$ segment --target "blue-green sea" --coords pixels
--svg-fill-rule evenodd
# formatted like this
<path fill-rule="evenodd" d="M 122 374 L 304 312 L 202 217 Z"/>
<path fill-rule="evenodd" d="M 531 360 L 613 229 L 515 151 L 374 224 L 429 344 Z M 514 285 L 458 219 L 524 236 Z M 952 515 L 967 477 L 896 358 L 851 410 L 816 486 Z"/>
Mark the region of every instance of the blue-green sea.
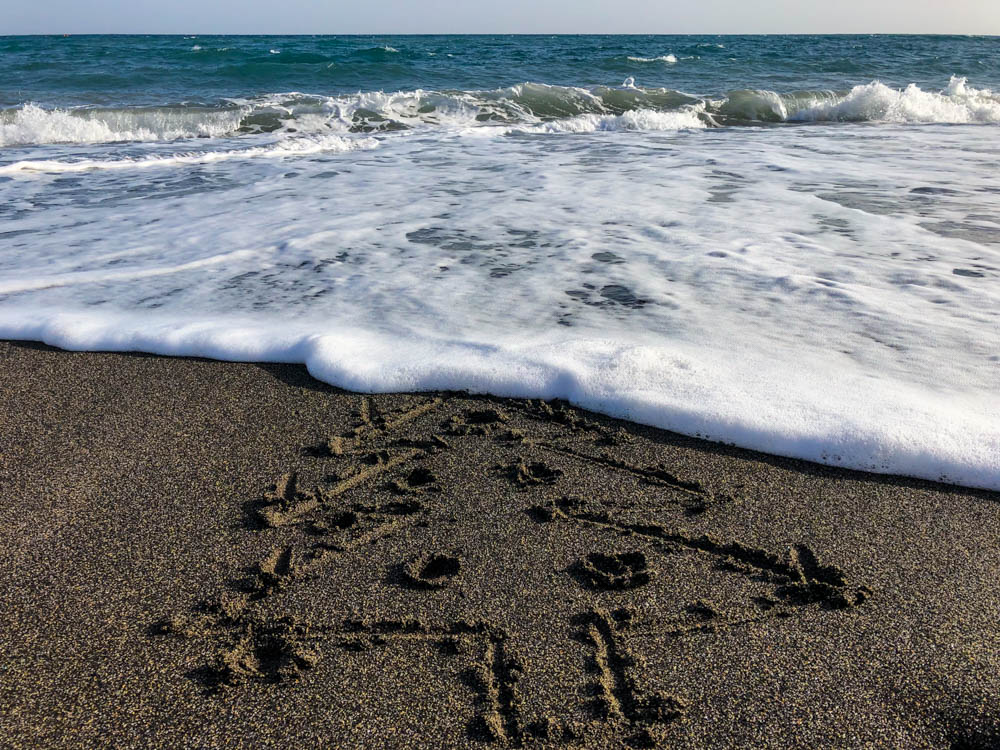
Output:
<path fill-rule="evenodd" d="M 876 79 L 892 87 L 940 88 L 953 76 L 967 77 L 978 86 L 1000 88 L 1000 37 L 866 36 L 346 36 L 112 36 L 0 37 L 0 106 L 13 107 L 28 101 L 50 106 L 137 106 L 223 103 L 229 98 L 293 91 L 324 95 L 403 90 L 468 91 L 496 89 L 527 81 L 562 86 L 600 87 L 617 85 L 631 75 L 642 87 L 659 87 L 717 99 L 742 88 L 785 93 L 804 90 L 844 91 Z"/>

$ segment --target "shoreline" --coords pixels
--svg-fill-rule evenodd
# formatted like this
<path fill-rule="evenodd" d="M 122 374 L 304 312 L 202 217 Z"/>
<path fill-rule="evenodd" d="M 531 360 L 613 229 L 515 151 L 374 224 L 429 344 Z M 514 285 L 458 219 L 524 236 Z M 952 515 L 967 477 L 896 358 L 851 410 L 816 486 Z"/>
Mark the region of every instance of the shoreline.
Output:
<path fill-rule="evenodd" d="M 563 404 L 442 392 L 364 396 L 326 386 L 297 365 L 246 364 L 152 355 L 66 352 L 40 344 L 0 341 L 0 492 L 0 604 L 9 615 L 0 643 L 7 667 L 0 685 L 0 736 L 8 746 L 319 744 L 372 747 L 537 745 L 557 747 L 842 746 L 987 747 L 1000 741 L 1000 651 L 990 613 L 1000 608 L 1000 493 L 844 469 L 762 454 L 598 415 Z"/>
<path fill-rule="evenodd" d="M 346 392 L 379 396 L 439 392 L 503 398 L 556 400 L 606 417 L 743 450 L 852 471 L 1000 492 L 1000 455 L 994 417 L 1000 415 L 986 392 L 942 394 L 912 383 L 864 379 L 854 372 L 832 380 L 822 366 L 801 366 L 778 394 L 774 384 L 782 380 L 781 366 L 772 371 L 762 365 L 766 358 L 742 360 L 726 378 L 714 375 L 733 365 L 712 352 L 698 353 L 681 348 L 669 355 L 665 348 L 635 342 L 615 346 L 585 338 L 567 345 L 541 338 L 519 345 L 395 338 L 370 331 L 317 335 L 307 327 L 252 326 L 250 317 L 236 325 L 160 319 L 151 327 L 138 326 L 122 313 L 82 317 L 54 314 L 8 318 L 0 328 L 0 341 L 36 342 L 67 352 L 138 354 L 252 364 L 280 364 L 304 367 L 313 379 Z"/>

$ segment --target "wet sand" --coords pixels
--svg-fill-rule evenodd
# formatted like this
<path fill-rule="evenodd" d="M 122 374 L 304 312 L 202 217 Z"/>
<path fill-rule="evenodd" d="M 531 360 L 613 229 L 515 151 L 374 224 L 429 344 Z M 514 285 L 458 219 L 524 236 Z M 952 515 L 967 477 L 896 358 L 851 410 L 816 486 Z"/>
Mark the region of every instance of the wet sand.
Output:
<path fill-rule="evenodd" d="M 66 353 L 38 345 L 0 342 L 0 745 L 7 747 L 629 747 L 889 747 L 980 748 L 1000 746 L 1000 494 L 843 471 L 715 445 L 553 404 L 440 393 L 366 397 L 326 387 L 297 366 L 239 364 L 135 355 Z"/>

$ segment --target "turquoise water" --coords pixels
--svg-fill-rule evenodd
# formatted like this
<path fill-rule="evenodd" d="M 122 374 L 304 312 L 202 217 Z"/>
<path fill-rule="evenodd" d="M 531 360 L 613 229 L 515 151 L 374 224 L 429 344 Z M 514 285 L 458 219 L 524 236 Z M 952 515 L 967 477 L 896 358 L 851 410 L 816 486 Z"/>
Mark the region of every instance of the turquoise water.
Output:
<path fill-rule="evenodd" d="M 750 448 L 837 465 L 1000 488 L 1000 38 L 922 36 L 746 37 L 595 36 L 535 37 L 93 37 L 0 37 L 0 337 L 40 340 L 68 348 L 130 350 L 242 360 L 303 362 L 321 380 L 360 391 L 450 389 L 567 400 L 612 415 Z"/>
<path fill-rule="evenodd" d="M 800 90 L 845 90 L 877 79 L 894 88 L 914 83 L 923 88 L 938 88 L 952 76 L 968 77 L 977 87 L 1000 87 L 1000 37 L 886 36 L 847 36 L 406 36 L 334 37 L 288 36 L 122 36 L 0 37 L 0 106 L 11 107 L 30 101 L 46 106 L 93 106 L 161 105 L 187 103 L 220 104 L 227 98 L 293 91 L 324 95 L 369 91 L 494 89 L 528 81 L 563 86 L 614 86 L 631 76 L 642 87 L 659 87 L 718 98 L 738 89 L 762 89 L 782 93 Z M 677 63 L 661 59 L 673 55 Z"/>

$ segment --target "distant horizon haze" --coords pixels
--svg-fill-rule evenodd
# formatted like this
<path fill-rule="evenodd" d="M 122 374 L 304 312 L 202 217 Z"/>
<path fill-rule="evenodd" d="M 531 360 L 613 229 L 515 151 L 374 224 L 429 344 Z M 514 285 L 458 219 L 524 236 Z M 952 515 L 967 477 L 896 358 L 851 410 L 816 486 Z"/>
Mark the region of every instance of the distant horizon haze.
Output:
<path fill-rule="evenodd" d="M 419 4 L 403 0 L 374 0 L 361 6 L 337 1 L 321 8 L 305 0 L 287 0 L 277 13 L 273 3 L 254 0 L 208 4 L 182 0 L 167 4 L 145 1 L 95 0 L 83 6 L 69 0 L 10 0 L 0 24 L 0 35 L 46 34 L 357 35 L 459 34 L 721 34 L 921 34 L 1000 35 L 1000 4 L 973 0 L 957 0 L 947 4 L 934 0 L 845 0 L 839 4 L 780 0 L 751 4 L 728 0 L 678 0 L 655 3 L 644 0 L 579 0 L 571 4 L 561 0 L 508 0 L 504 3 L 460 2 L 453 0 L 427 0 Z"/>
<path fill-rule="evenodd" d="M 479 31 L 461 32 L 361 32 L 296 32 L 292 31 L 272 32 L 180 31 L 115 31 L 109 32 L 82 31 L 78 32 L 34 32 L 2 33 L 0 37 L 70 37 L 74 36 L 167 37 L 192 38 L 203 37 L 271 37 L 275 38 L 314 37 L 354 37 L 363 38 L 394 37 L 531 37 L 535 36 L 548 37 L 729 37 L 733 38 L 762 36 L 785 37 L 838 37 L 866 36 L 875 37 L 945 37 L 1000 38 L 1000 33 L 982 34 L 955 32 L 895 32 L 891 31 L 823 32 L 808 31 L 768 32 L 595 32 L 483 32 Z"/>

